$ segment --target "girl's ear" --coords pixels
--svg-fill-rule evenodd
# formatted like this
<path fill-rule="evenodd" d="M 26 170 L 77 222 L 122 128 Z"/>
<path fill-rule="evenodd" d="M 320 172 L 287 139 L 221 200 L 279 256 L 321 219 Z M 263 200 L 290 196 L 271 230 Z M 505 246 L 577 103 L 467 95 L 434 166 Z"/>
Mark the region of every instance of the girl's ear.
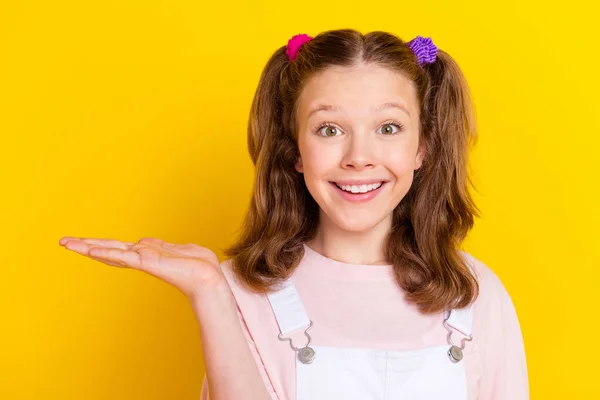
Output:
<path fill-rule="evenodd" d="M 420 168 L 422 164 L 424 156 L 424 149 L 422 145 L 419 145 L 419 148 L 416 157 L 414 166 L 414 170 L 416 170 Z"/>
<path fill-rule="evenodd" d="M 303 173 L 303 166 L 301 157 L 298 157 L 298 159 L 295 165 L 295 169 L 300 173 Z"/>

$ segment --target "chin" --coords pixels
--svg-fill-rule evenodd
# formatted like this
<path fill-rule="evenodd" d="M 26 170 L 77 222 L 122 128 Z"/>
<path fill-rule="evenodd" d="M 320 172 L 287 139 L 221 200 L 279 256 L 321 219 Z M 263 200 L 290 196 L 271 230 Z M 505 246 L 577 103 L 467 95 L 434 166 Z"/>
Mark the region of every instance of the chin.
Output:
<path fill-rule="evenodd" d="M 341 216 L 336 216 L 333 218 L 329 217 L 333 222 L 337 226 L 345 231 L 355 233 L 366 232 L 374 228 L 384 220 L 385 220 L 385 215 L 378 218 L 373 216 L 369 217 L 345 218 Z"/>

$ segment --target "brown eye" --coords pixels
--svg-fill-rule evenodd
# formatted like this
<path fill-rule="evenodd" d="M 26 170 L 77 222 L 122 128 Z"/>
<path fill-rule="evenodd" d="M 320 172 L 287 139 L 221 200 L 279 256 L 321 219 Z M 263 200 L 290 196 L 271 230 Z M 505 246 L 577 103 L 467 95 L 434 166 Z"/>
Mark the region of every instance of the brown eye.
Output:
<path fill-rule="evenodd" d="M 326 126 L 321 129 L 321 132 L 324 132 L 324 136 L 332 137 L 337 135 L 339 132 L 337 128 L 333 126 Z"/>
<path fill-rule="evenodd" d="M 387 123 L 389 124 L 385 124 L 379 129 L 381 129 L 381 133 L 385 135 L 396 134 L 399 130 L 400 132 L 400 128 L 397 124 L 391 123 Z"/>

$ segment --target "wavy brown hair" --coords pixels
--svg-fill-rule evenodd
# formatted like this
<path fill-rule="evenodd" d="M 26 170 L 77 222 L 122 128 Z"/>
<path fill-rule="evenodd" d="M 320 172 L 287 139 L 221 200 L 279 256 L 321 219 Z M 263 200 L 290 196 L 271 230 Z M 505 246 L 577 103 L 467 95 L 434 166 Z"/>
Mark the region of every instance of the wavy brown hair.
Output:
<path fill-rule="evenodd" d="M 305 83 L 312 75 L 330 66 L 351 66 L 361 63 L 373 63 L 401 73 L 415 83 L 420 108 L 419 142 L 424 145 L 425 154 L 423 164 L 415 173 L 411 188 L 393 212 L 393 226 L 386 240 L 386 258 L 394 267 L 396 281 L 406 293 L 407 300 L 417 305 L 421 312 L 431 314 L 468 306 L 478 295 L 478 285 L 459 246 L 480 213 L 469 194 L 468 153 L 477 136 L 474 112 L 467 83 L 457 63 L 444 51 L 438 50 L 436 62 L 420 66 L 414 54 L 403 40 L 390 33 L 377 31 L 365 34 L 349 29 L 324 31 L 301 47 L 294 62 L 288 59 L 285 45 L 274 52 L 264 68 L 252 103 L 248 127 L 248 149 L 256 171 L 252 199 L 238 241 L 224 252 L 232 258 L 233 270 L 238 279 L 255 292 L 264 293 L 274 290 L 276 285 L 290 276 L 304 255 L 303 244 L 313 238 L 318 228 L 319 208 L 307 189 L 302 175 L 293 168 L 299 156 L 295 116 L 297 101 Z"/>

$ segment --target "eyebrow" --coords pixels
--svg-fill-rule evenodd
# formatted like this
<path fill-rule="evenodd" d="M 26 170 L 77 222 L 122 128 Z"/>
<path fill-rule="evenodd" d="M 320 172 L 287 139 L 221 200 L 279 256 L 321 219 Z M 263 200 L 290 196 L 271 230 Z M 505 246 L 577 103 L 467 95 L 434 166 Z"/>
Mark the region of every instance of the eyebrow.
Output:
<path fill-rule="evenodd" d="M 392 102 L 386 102 L 374 108 L 374 111 L 380 111 L 386 109 L 392 108 L 396 108 L 406 113 L 410 118 L 410 113 L 407 108 L 407 107 L 400 103 Z M 316 113 L 322 111 L 341 111 L 341 108 L 336 106 L 325 104 L 320 104 L 312 109 L 308 114 L 307 118 Z"/>

